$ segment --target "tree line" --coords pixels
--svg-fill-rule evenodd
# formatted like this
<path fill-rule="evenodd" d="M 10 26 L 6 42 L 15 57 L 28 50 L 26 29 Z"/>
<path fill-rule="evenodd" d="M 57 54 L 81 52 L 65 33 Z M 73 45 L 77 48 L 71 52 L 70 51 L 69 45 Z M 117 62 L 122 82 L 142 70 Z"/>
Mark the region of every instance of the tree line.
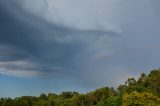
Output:
<path fill-rule="evenodd" d="M 84 94 L 83 94 L 76 92 L 62 92 L 61 94 L 51 93 L 47 94 L 41 93 L 40 96 L 27 96 L 17 97 L 13 99 L 9 98 L 1 98 L 0 101 L 0 106 L 160 106 L 160 69 L 155 69 L 157 70 L 153 70 L 147 75 L 143 73 L 142 73 L 138 79 L 132 78 L 128 78 L 124 85 L 118 85 L 120 86 L 116 89 L 112 88 L 114 87 L 103 87 L 91 92 Z"/>

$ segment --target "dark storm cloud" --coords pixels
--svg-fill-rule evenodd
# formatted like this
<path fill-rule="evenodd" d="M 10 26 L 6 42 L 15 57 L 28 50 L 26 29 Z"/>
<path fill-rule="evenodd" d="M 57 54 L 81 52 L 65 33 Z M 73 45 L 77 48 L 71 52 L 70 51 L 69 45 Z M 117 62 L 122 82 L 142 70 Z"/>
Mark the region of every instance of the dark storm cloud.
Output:
<path fill-rule="evenodd" d="M 58 82 L 62 81 L 60 87 L 62 84 L 72 87 L 77 85 L 71 84 L 67 84 L 73 81 L 74 82 L 81 87 L 87 88 L 88 87 L 93 88 L 106 85 L 118 85 L 129 77 L 134 77 L 142 72 L 146 72 L 151 69 L 159 67 L 160 52 L 159 45 L 160 33 L 159 28 L 160 26 L 158 1 L 144 0 L 131 1 L 123 0 L 56 0 L 5 0 L 1 0 L 0 3 L 0 73 L 14 76 L 23 77 L 46 76 Z M 70 79 L 66 84 L 66 79 Z"/>
<path fill-rule="evenodd" d="M 29 13 L 24 10 L 18 5 L 15 2 L 1 1 L 0 8 L 0 56 L 1 68 L 6 69 L 8 73 L 18 70 L 24 71 L 28 71 L 33 70 L 38 72 L 51 73 L 57 73 L 61 74 L 76 73 L 81 70 L 80 66 L 84 66 L 79 64 L 84 60 L 80 58 L 85 58 L 86 53 L 84 52 L 87 48 L 89 42 L 93 42 L 99 39 L 103 36 L 113 36 L 119 34 L 113 31 L 95 30 L 80 30 L 55 24 L 48 23 L 48 22 L 34 15 Z M 79 59 L 77 63 L 77 56 L 81 56 Z M 18 74 L 17 71 L 18 76 L 24 74 Z M 76 72 L 70 72 L 74 70 Z"/>

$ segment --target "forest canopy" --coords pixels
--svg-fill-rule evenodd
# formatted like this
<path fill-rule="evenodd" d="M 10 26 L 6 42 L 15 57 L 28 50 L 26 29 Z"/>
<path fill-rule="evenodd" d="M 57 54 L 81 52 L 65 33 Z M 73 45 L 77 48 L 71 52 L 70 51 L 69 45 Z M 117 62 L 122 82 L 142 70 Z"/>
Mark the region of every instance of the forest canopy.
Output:
<path fill-rule="evenodd" d="M 60 94 L 52 93 L 46 94 L 42 93 L 38 96 L 27 96 L 17 97 L 13 99 L 9 98 L 1 98 L 0 101 L 0 106 L 160 106 L 160 69 L 155 69 L 157 70 L 153 70 L 147 75 L 143 73 L 142 73 L 138 79 L 132 78 L 128 78 L 124 85 L 119 85 L 119 86 L 116 90 L 112 87 L 103 87 L 98 89 L 94 91 L 89 92 L 85 94 L 83 94 L 73 91 L 72 93 L 71 91 L 63 92 Z"/>

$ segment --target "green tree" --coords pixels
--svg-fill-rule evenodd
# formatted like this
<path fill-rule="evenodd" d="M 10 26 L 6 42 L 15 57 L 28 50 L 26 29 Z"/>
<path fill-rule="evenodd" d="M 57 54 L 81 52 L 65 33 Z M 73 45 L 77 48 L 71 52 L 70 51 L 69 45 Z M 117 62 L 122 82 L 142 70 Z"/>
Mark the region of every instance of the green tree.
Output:
<path fill-rule="evenodd" d="M 60 97 L 65 98 L 72 98 L 73 96 L 77 96 L 78 94 L 78 92 L 62 92 L 60 95 Z"/>
<path fill-rule="evenodd" d="M 145 86 L 150 89 L 158 95 L 160 96 L 160 69 L 156 70 L 151 71 L 147 78 L 145 82 Z"/>
<path fill-rule="evenodd" d="M 158 97 L 152 94 L 153 93 L 148 93 L 146 92 L 140 93 L 136 91 L 133 91 L 133 92 L 129 94 L 129 93 L 124 94 L 122 100 L 122 106 L 158 106 L 159 100 L 158 102 Z"/>
<path fill-rule="evenodd" d="M 91 102 L 92 103 L 88 96 L 83 94 L 79 94 L 81 95 L 75 96 L 72 98 L 72 106 L 91 106 Z"/>

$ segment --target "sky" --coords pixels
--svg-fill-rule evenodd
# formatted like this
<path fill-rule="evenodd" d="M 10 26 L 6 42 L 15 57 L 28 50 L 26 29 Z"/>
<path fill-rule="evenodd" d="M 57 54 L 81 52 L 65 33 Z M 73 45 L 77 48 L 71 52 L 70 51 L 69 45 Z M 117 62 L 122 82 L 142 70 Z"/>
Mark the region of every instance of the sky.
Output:
<path fill-rule="evenodd" d="M 141 73 L 148 73 L 150 70 L 159 68 L 160 66 L 159 62 L 160 58 L 160 41 L 159 43 L 160 35 L 160 13 L 159 0 L 0 0 L 0 85 L 1 83 L 0 91 L 1 97 L 13 97 L 25 95 L 38 95 L 43 92 L 46 93 L 52 92 L 59 93 L 63 91 L 78 91 L 84 93 L 105 86 L 112 86 L 116 88 L 118 85 L 123 84 L 128 77 L 133 77 L 137 78 Z"/>

